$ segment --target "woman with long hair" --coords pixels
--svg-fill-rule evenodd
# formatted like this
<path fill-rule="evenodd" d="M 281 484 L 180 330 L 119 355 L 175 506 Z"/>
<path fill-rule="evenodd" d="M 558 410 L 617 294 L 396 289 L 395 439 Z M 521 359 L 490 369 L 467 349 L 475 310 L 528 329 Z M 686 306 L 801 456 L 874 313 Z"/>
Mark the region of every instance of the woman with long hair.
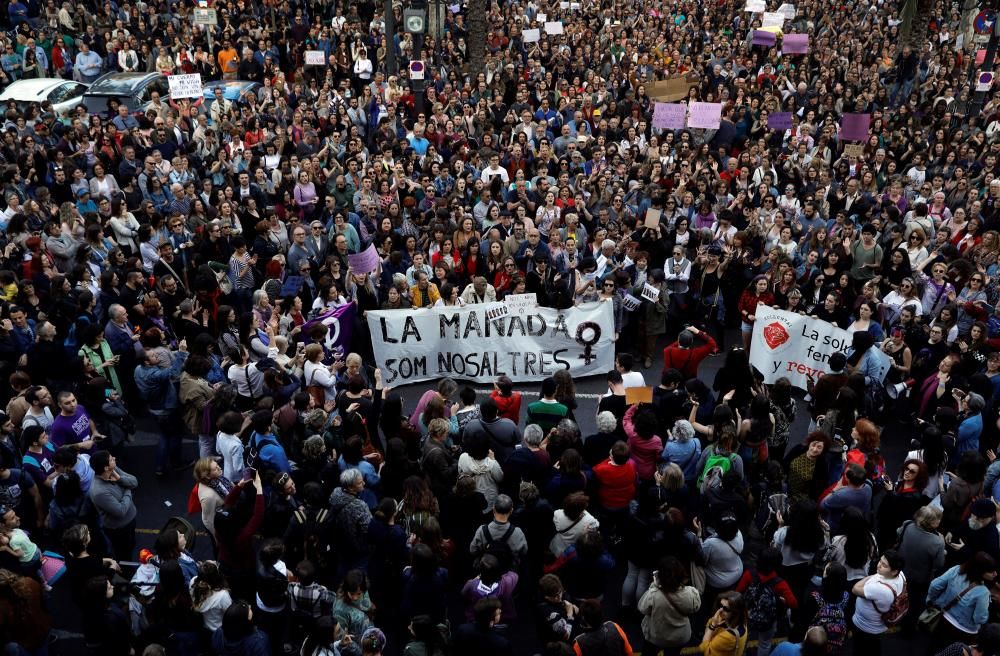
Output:
<path fill-rule="evenodd" d="M 743 595 L 734 591 L 730 591 L 719 594 L 715 601 L 716 610 L 706 625 L 700 646 L 701 652 L 706 656 L 739 656 L 745 653 L 749 633 L 747 625 L 748 621 L 746 603 Z"/>
<path fill-rule="evenodd" d="M 993 557 L 981 550 L 961 565 L 952 567 L 931 582 L 927 596 L 927 606 L 942 609 L 944 615 L 932 637 L 933 644 L 943 647 L 954 642 L 974 644 L 981 629 L 989 620 L 992 587 L 997 575 L 997 566 Z"/>
<path fill-rule="evenodd" d="M 861 510 L 854 506 L 850 506 L 844 510 L 839 522 L 838 535 L 831 540 L 831 548 L 827 553 L 829 559 L 844 566 L 847 574 L 847 579 L 851 584 L 867 575 L 872 560 L 878 552 L 878 546 L 875 537 L 872 533 L 868 522 Z"/>
<path fill-rule="evenodd" d="M 203 562 L 199 565 L 198 574 L 191 582 L 191 594 L 193 609 L 201 615 L 206 639 L 210 638 L 211 634 L 222 626 L 225 611 L 234 603 L 226 580 L 219 568 L 218 563 L 209 560 Z"/>
<path fill-rule="evenodd" d="M 787 516 L 778 515 L 779 525 L 771 544 L 782 552 L 782 564 L 779 570 L 781 576 L 789 585 L 796 599 L 803 599 L 813 572 L 813 560 L 817 553 L 821 553 L 829 544 L 828 530 L 821 518 L 818 504 L 809 498 L 791 503 Z"/>
<path fill-rule="evenodd" d="M 739 300 L 738 307 L 742 320 L 742 333 L 744 350 L 749 351 L 757 307 L 761 304 L 774 306 L 775 297 L 768 289 L 768 278 L 763 275 L 758 275 L 753 279 L 748 287 L 743 292 Z"/>

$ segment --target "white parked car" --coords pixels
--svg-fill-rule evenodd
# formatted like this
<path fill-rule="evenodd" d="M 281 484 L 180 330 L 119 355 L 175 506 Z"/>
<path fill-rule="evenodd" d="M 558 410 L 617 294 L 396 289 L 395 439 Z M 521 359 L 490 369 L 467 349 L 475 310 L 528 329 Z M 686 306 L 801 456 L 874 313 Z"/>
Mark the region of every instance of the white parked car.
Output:
<path fill-rule="evenodd" d="M 6 105 L 7 101 L 12 100 L 16 102 L 18 111 L 22 113 L 29 103 L 35 103 L 50 102 L 57 117 L 62 117 L 72 112 L 81 102 L 81 97 L 91 85 L 71 80 L 66 80 L 59 78 L 41 78 L 16 81 L 7 87 L 0 96 L 0 104 Z"/>

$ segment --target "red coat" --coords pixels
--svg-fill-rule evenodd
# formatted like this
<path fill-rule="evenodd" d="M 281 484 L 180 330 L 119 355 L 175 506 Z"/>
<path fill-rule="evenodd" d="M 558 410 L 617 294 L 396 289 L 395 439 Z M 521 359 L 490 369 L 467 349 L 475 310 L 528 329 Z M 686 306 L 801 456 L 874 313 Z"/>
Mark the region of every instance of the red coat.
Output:
<path fill-rule="evenodd" d="M 637 475 L 634 463 L 630 460 L 622 465 L 615 465 L 610 458 L 593 467 L 593 474 L 598 484 L 597 491 L 598 503 L 603 507 L 610 510 L 617 510 L 627 508 L 630 502 L 635 496 L 637 484 Z"/>

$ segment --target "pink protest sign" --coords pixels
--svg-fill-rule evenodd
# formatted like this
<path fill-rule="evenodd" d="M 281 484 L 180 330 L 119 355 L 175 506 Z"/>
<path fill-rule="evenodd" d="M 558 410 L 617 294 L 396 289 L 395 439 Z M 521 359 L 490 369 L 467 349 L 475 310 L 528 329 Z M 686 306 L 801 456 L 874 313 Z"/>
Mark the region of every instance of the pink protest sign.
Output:
<path fill-rule="evenodd" d="M 772 32 L 760 30 L 753 30 L 752 45 L 769 46 L 773 46 L 776 42 L 776 35 Z"/>
<path fill-rule="evenodd" d="M 660 103 L 658 102 L 654 104 L 654 111 L 652 121 L 652 126 L 656 128 L 665 129 L 682 129 L 685 127 L 686 113 L 686 105 L 679 103 Z"/>
<path fill-rule="evenodd" d="M 793 127 L 792 114 L 789 112 L 775 112 L 768 115 L 767 128 L 774 130 L 788 130 Z"/>
<path fill-rule="evenodd" d="M 688 127 L 694 128 L 713 129 L 719 128 L 721 120 L 721 103 L 714 103 L 692 102 L 689 107 L 690 113 L 688 123 Z"/>
<path fill-rule="evenodd" d="M 783 37 L 782 52 L 785 54 L 807 54 L 809 49 L 809 34 L 787 33 Z"/>
<path fill-rule="evenodd" d="M 863 141 L 867 139 L 871 117 L 871 114 L 856 114 L 848 113 L 843 115 L 841 122 L 840 139 L 847 141 Z"/>

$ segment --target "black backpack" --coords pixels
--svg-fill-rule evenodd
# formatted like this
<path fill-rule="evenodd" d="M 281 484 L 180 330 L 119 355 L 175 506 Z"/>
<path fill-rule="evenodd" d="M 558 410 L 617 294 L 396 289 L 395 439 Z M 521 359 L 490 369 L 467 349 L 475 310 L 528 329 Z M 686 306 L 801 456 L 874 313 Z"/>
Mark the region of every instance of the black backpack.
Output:
<path fill-rule="evenodd" d="M 499 538 L 494 538 L 489 528 L 489 524 L 484 524 L 480 529 L 486 545 L 482 555 L 490 555 L 496 558 L 500 567 L 503 572 L 507 572 L 513 570 L 514 558 L 514 553 L 509 544 L 509 540 L 516 527 L 514 525 L 510 525 L 504 534 Z"/>

